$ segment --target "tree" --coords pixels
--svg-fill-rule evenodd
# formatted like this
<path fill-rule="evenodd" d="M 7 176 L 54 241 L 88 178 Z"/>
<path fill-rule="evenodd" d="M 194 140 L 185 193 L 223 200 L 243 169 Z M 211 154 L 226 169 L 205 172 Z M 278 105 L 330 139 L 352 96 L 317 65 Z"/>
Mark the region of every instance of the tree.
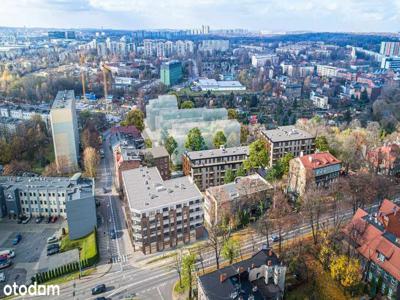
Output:
<path fill-rule="evenodd" d="M 165 142 L 165 147 L 170 156 L 174 153 L 178 146 L 178 145 L 176 141 L 172 136 L 168 136 Z"/>
<path fill-rule="evenodd" d="M 242 164 L 241 166 L 239 166 L 236 172 L 236 177 L 241 177 L 246 176 L 246 171 L 243 166 Z"/>
<path fill-rule="evenodd" d="M 144 127 L 144 115 L 142 111 L 138 109 L 135 109 L 128 112 L 125 118 L 121 123 L 122 126 L 127 126 L 132 125 L 136 127 L 139 131 L 143 131 Z"/>
<path fill-rule="evenodd" d="M 98 153 L 95 149 L 91 147 L 87 147 L 84 151 L 83 156 L 85 171 L 87 175 L 88 176 L 94 178 L 96 177 L 97 170 L 97 166 L 100 160 L 99 154 Z"/>
<path fill-rule="evenodd" d="M 220 148 L 220 146 L 222 146 L 226 144 L 227 140 L 225 135 L 223 131 L 217 131 L 213 139 L 213 143 L 216 148 Z"/>
<path fill-rule="evenodd" d="M 234 260 L 238 255 L 239 257 L 240 247 L 240 246 L 237 240 L 232 239 L 234 238 L 229 238 L 224 244 L 222 250 L 222 255 L 225 259 L 229 261 L 229 264 L 232 264 Z"/>
<path fill-rule="evenodd" d="M 233 182 L 235 178 L 235 174 L 233 170 L 231 169 L 227 169 L 225 172 L 224 178 L 224 182 L 225 184 Z"/>
<path fill-rule="evenodd" d="M 220 224 L 211 224 L 211 225 L 208 229 L 208 246 L 213 249 L 213 253 L 214 252 L 217 269 L 219 269 L 219 261 L 221 253 L 223 246 L 228 239 L 229 239 L 231 232 L 231 230 L 226 226 L 224 226 Z"/>
<path fill-rule="evenodd" d="M 185 143 L 185 148 L 190 151 L 196 151 L 205 150 L 206 148 L 205 142 L 203 137 L 199 128 L 196 127 L 191 129 L 188 133 Z"/>
<path fill-rule="evenodd" d="M 178 273 L 179 279 L 179 285 L 181 289 L 183 288 L 182 273 L 182 250 L 178 251 L 174 257 L 174 263 L 172 267 Z"/>
<path fill-rule="evenodd" d="M 248 137 L 249 133 L 249 130 L 247 126 L 245 125 L 241 125 L 240 138 L 240 143 L 242 144 L 246 144 L 247 142 Z"/>
<path fill-rule="evenodd" d="M 152 148 L 152 143 L 151 139 L 147 138 L 144 140 L 145 148 Z"/>
<path fill-rule="evenodd" d="M 192 101 L 188 100 L 183 102 L 182 103 L 180 109 L 190 109 L 194 108 L 194 103 Z"/>
<path fill-rule="evenodd" d="M 238 113 L 236 109 L 229 108 L 228 111 L 228 119 L 238 119 Z"/>
<path fill-rule="evenodd" d="M 22 161 L 12 160 L 12 161 L 4 166 L 3 173 L 4 176 L 12 176 L 21 175 L 22 172 L 30 171 L 32 169 L 27 161 Z"/>
<path fill-rule="evenodd" d="M 184 255 L 182 262 L 182 268 L 183 278 L 185 285 L 189 287 L 189 299 L 192 299 L 192 292 L 193 276 L 195 271 L 196 255 L 194 254 L 189 254 L 185 256 Z"/>
<path fill-rule="evenodd" d="M 266 142 L 263 140 L 259 139 L 250 144 L 249 149 L 249 155 L 248 159 L 244 161 L 244 167 L 246 170 L 255 169 L 262 167 L 264 168 L 268 166 L 269 162 L 269 151 L 268 151 Z"/>
<path fill-rule="evenodd" d="M 280 165 L 283 175 L 285 175 L 289 173 L 289 165 L 290 161 L 294 158 L 294 155 L 290 152 L 286 154 L 280 159 Z"/>
<path fill-rule="evenodd" d="M 354 258 L 350 258 L 345 255 L 341 255 L 334 258 L 330 265 L 331 274 L 332 278 L 340 282 L 342 286 L 349 290 L 353 290 L 361 281 L 362 274 L 361 267 L 359 260 Z"/>
<path fill-rule="evenodd" d="M 321 135 L 316 137 L 315 142 L 316 149 L 322 152 L 329 151 L 329 145 L 326 136 Z"/>

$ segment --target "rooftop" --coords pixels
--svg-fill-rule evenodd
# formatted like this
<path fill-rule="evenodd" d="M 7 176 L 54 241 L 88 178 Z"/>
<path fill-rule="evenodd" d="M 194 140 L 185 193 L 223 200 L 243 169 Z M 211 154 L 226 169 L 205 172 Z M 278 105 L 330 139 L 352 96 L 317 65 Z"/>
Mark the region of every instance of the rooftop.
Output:
<path fill-rule="evenodd" d="M 235 155 L 249 155 L 249 147 L 247 146 L 240 146 L 238 147 L 232 147 L 228 148 L 222 147 L 218 149 L 207 150 L 197 151 L 185 152 L 186 155 L 190 160 L 203 159 L 218 157 L 225 157 Z"/>
<path fill-rule="evenodd" d="M 122 176 L 124 188 L 130 208 L 131 210 L 142 211 L 160 208 L 191 199 L 197 198 L 198 199 L 203 198 L 201 193 L 193 182 L 191 182 L 188 176 L 168 180 L 164 181 L 156 167 L 141 167 L 121 172 Z"/>
<path fill-rule="evenodd" d="M 63 91 L 58 91 L 58 92 L 52 106 L 52 109 L 62 109 L 68 107 L 70 108 L 72 105 L 73 100 L 75 100 L 75 95 L 73 90 L 65 90 Z"/>
<path fill-rule="evenodd" d="M 282 126 L 275 129 L 269 130 L 264 130 L 263 133 L 267 138 L 273 142 L 292 141 L 294 140 L 311 139 L 316 137 L 307 132 L 290 125 L 291 126 Z"/>
<path fill-rule="evenodd" d="M 341 161 L 337 159 L 331 154 L 328 152 L 319 152 L 321 153 L 316 153 L 299 157 L 300 160 L 304 167 L 308 169 L 315 169 L 332 165 L 339 164 L 341 163 Z"/>
<path fill-rule="evenodd" d="M 145 149 L 142 150 L 143 153 L 148 153 L 152 154 L 153 158 L 157 158 L 169 156 L 169 155 L 165 147 L 163 146 L 158 146 L 154 147 Z"/>

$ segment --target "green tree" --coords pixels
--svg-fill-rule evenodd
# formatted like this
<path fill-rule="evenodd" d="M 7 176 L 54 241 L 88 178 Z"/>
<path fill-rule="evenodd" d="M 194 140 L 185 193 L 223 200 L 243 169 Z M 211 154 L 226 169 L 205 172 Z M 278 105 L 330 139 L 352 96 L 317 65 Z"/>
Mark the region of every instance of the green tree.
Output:
<path fill-rule="evenodd" d="M 280 163 L 281 169 L 284 175 L 288 174 L 289 170 L 289 163 L 294 157 L 295 156 L 291 153 L 287 153 L 280 159 Z"/>
<path fill-rule="evenodd" d="M 144 127 L 144 115 L 142 111 L 138 109 L 135 109 L 128 112 L 125 118 L 121 123 L 122 126 L 127 126 L 132 125 L 136 127 L 139 131 L 143 131 Z"/>
<path fill-rule="evenodd" d="M 184 145 L 187 150 L 192 151 L 196 151 L 205 150 L 206 148 L 205 142 L 203 137 L 199 128 L 195 127 L 196 128 L 193 128 L 189 131 Z"/>
<path fill-rule="evenodd" d="M 223 131 L 217 131 L 213 139 L 213 143 L 216 148 L 220 148 L 220 146 L 225 145 L 227 141 L 227 139 Z"/>
<path fill-rule="evenodd" d="M 267 167 L 269 163 L 269 152 L 267 148 L 267 145 L 265 141 L 261 139 L 259 139 L 250 144 L 249 149 L 249 155 L 248 159 L 244 161 L 244 168 L 247 170 L 260 168 L 258 167 Z"/>
<path fill-rule="evenodd" d="M 224 179 L 224 183 L 226 184 L 234 181 L 235 177 L 235 174 L 233 170 L 231 169 L 227 169 L 225 172 Z"/>
<path fill-rule="evenodd" d="M 222 248 L 222 253 L 221 253 L 224 258 L 229 261 L 229 264 L 232 264 L 235 258 L 239 256 L 240 247 L 238 241 L 233 239 L 234 238 L 229 238 L 224 244 Z"/>
<path fill-rule="evenodd" d="M 188 100 L 186 101 L 185 101 L 181 103 L 181 107 L 179 108 L 184 109 L 190 109 L 194 108 L 194 103 L 192 101 Z"/>
<path fill-rule="evenodd" d="M 173 154 L 176 149 L 177 149 L 178 145 L 176 141 L 172 136 L 168 136 L 165 142 L 165 147 L 170 156 Z"/>
<path fill-rule="evenodd" d="M 192 299 L 192 287 L 194 276 L 195 268 L 196 258 L 195 254 L 189 254 L 184 257 L 183 256 L 182 265 L 182 274 L 184 285 L 189 288 L 189 299 Z"/>
<path fill-rule="evenodd" d="M 228 119 L 238 119 L 238 113 L 236 109 L 229 108 L 228 111 Z"/>
<path fill-rule="evenodd" d="M 145 148 L 152 148 L 152 143 L 151 139 L 147 138 L 144 140 Z"/>
<path fill-rule="evenodd" d="M 329 151 L 329 145 L 326 136 L 322 135 L 317 137 L 316 136 L 315 143 L 316 149 L 322 152 Z"/>
<path fill-rule="evenodd" d="M 246 176 L 246 171 L 243 166 L 242 164 L 240 167 L 239 166 L 236 172 L 236 177 L 241 177 Z"/>
<path fill-rule="evenodd" d="M 247 142 L 248 137 L 249 133 L 249 130 L 247 126 L 245 125 L 241 125 L 240 138 L 240 143 L 242 144 L 246 144 Z"/>

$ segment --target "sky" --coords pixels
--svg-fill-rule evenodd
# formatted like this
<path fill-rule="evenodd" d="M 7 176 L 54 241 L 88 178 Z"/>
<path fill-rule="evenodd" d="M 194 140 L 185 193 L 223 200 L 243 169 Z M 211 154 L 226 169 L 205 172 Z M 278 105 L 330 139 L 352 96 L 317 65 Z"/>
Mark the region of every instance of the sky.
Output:
<path fill-rule="evenodd" d="M 197 28 L 204 24 L 210 25 L 211 29 L 242 28 L 250 30 L 261 30 L 274 32 L 291 31 L 328 31 L 335 32 L 339 31 L 356 32 L 400 32 L 400 0 L 0 0 L 0 26 L 21 27 L 78 28 L 106 28 L 135 30 L 140 29 L 182 29 Z"/>

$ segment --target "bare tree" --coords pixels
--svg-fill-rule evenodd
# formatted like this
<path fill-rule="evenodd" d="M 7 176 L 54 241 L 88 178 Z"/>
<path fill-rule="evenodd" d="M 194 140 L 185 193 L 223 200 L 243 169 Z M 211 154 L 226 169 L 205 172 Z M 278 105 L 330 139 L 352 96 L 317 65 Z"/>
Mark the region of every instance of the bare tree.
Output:
<path fill-rule="evenodd" d="M 219 269 L 219 262 L 223 246 L 225 243 L 229 238 L 231 234 L 231 230 L 225 226 L 214 224 L 212 224 L 208 230 L 208 246 L 212 248 L 215 255 L 216 265 L 217 265 L 217 269 Z"/>
<path fill-rule="evenodd" d="M 89 147 L 84 150 L 84 162 L 85 170 L 86 174 L 90 177 L 96 177 L 97 170 L 97 166 L 100 160 L 99 155 L 95 149 L 91 147 Z"/>
<path fill-rule="evenodd" d="M 177 252 L 175 257 L 174 258 L 174 262 L 172 266 L 172 270 L 173 268 L 178 274 L 179 278 L 179 282 L 180 288 L 183 288 L 182 281 L 182 250 L 181 250 Z"/>

